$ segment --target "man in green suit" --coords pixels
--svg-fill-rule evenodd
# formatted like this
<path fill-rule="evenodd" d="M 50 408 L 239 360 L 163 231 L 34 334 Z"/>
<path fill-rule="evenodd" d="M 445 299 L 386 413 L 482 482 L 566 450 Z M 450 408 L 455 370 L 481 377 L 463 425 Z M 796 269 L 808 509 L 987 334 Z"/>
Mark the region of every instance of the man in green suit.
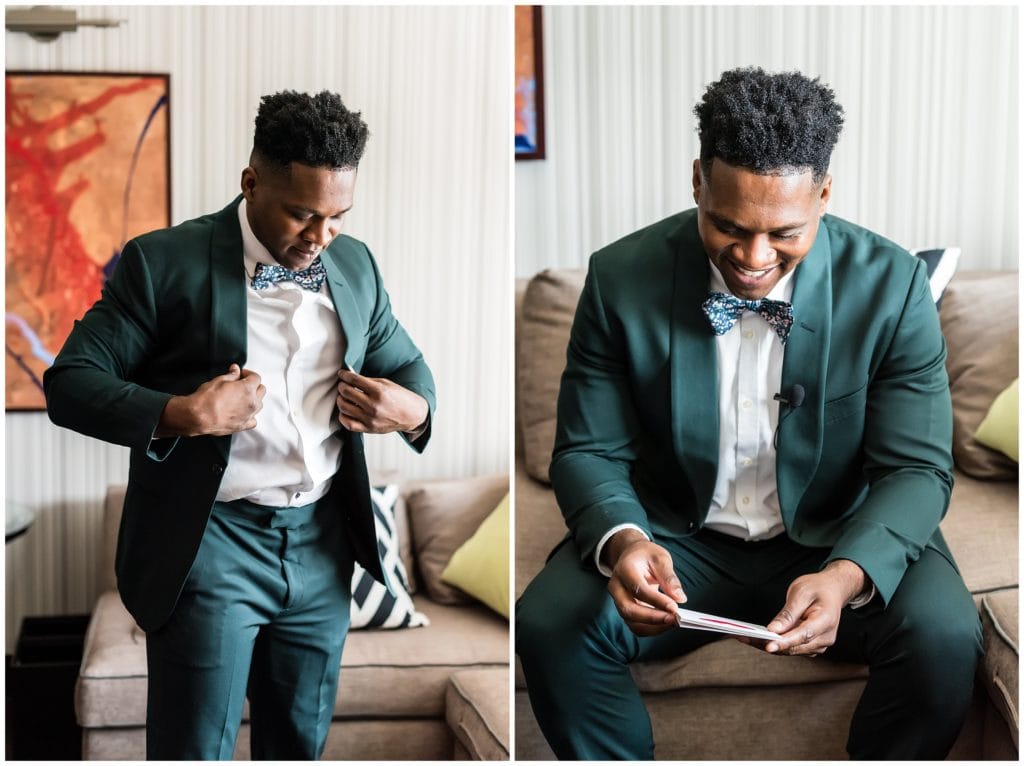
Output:
<path fill-rule="evenodd" d="M 517 608 L 517 644 L 534 710 L 546 738 L 560 759 L 646 759 L 654 756 L 650 721 L 627 666 L 633 661 L 680 655 L 720 636 L 675 628 L 677 601 L 691 609 L 765 624 L 782 638 L 754 643 L 768 653 L 833 657 L 871 665 L 870 679 L 853 718 L 847 748 L 853 758 L 942 758 L 951 748 L 966 714 L 981 646 L 978 614 L 938 529 L 952 489 L 951 417 L 944 344 L 924 265 L 887 239 L 825 213 L 831 190 L 829 160 L 844 119 L 831 89 L 800 74 L 741 69 L 725 72 L 696 107 L 702 153 L 693 166 L 694 209 L 675 215 L 617 241 L 593 255 L 574 321 L 560 393 L 551 479 L 570 533 L 523 595 Z"/>
<path fill-rule="evenodd" d="M 342 646 L 348 629 L 353 561 L 383 583 L 361 434 L 398 432 L 419 452 L 427 444 L 435 398 L 433 378 L 417 348 L 393 315 L 377 266 L 365 245 L 340 233 L 345 215 L 353 206 L 357 168 L 369 133 L 360 116 L 327 91 L 312 96 L 286 91 L 261 99 L 249 166 L 241 174 L 242 195 L 221 211 L 129 241 L 100 299 L 75 327 L 44 381 L 50 418 L 57 424 L 131 449 L 129 481 L 117 549 L 118 586 L 125 604 L 147 635 L 148 684 L 147 753 L 150 759 L 230 759 L 246 696 L 250 699 L 253 758 L 312 759 L 321 755 L 333 712 Z"/>

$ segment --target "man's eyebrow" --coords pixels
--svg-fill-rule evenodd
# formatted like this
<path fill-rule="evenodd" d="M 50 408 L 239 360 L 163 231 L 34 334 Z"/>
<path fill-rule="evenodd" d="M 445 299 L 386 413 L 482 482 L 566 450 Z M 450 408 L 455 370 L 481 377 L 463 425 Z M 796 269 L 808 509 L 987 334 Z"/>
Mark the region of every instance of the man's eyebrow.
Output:
<path fill-rule="evenodd" d="M 295 212 L 308 213 L 315 216 L 319 216 L 322 215 L 318 211 L 299 204 L 289 205 L 290 209 Z M 343 215 L 351 210 L 354 204 L 330 216 L 323 216 L 326 217 L 337 217 Z"/>
<path fill-rule="evenodd" d="M 709 211 L 706 214 L 712 221 L 718 225 L 733 229 L 740 232 L 747 233 L 748 230 L 729 219 L 718 214 Z M 776 233 L 785 231 L 789 231 L 801 228 L 806 225 L 806 222 L 800 221 L 785 224 L 772 229 L 770 233 Z"/>

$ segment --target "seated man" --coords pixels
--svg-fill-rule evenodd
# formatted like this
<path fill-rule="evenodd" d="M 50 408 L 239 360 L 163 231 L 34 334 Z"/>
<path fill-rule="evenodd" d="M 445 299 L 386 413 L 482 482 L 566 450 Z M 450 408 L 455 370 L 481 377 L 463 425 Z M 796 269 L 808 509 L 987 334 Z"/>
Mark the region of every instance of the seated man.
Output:
<path fill-rule="evenodd" d="M 830 196 L 829 160 L 843 124 L 843 111 L 829 88 L 798 73 L 769 74 L 757 68 L 727 71 L 696 107 L 701 149 L 692 169 L 696 206 L 614 242 L 593 256 L 574 320 L 561 387 L 551 481 L 570 532 L 517 606 L 517 642 L 536 718 L 558 758 L 650 759 L 654 748 L 649 718 L 628 668 L 630 662 L 677 656 L 721 636 L 675 628 L 677 605 L 767 625 L 782 638 L 757 643 L 767 653 L 833 657 L 870 665 L 870 677 L 852 721 L 847 748 L 851 758 L 942 758 L 950 751 L 967 712 L 982 639 L 976 609 L 938 529 L 952 489 L 951 417 L 944 344 L 924 265 L 890 241 L 825 213 Z"/>

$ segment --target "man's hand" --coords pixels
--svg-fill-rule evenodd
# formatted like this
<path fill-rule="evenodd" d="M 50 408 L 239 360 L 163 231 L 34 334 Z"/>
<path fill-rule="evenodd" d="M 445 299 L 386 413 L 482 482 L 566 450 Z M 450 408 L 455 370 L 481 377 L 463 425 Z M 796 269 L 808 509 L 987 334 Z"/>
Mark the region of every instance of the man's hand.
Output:
<path fill-rule="evenodd" d="M 784 607 L 766 628 L 782 635 L 781 639 L 769 642 L 763 647 L 770 653 L 818 656 L 835 642 L 842 608 L 852 599 L 864 590 L 867 575 L 852 561 L 840 559 L 831 562 L 820 572 L 799 577 L 789 587 Z"/>
<path fill-rule="evenodd" d="M 341 370 L 338 374 L 339 379 L 337 401 L 339 422 L 347 429 L 354 432 L 381 434 L 395 432 L 412 432 L 425 423 L 429 412 L 428 403 L 423 397 L 385 378 L 368 378 L 349 370 Z"/>
<path fill-rule="evenodd" d="M 261 409 L 266 389 L 257 373 L 232 363 L 227 373 L 202 384 L 189 396 L 174 396 L 167 402 L 154 436 L 160 438 L 173 436 L 224 435 L 254 428 L 256 424 L 256 415 Z"/>
<path fill-rule="evenodd" d="M 635 529 L 624 529 L 614 534 L 606 543 L 602 552 L 603 559 L 612 569 L 608 589 L 621 616 L 633 633 L 639 636 L 651 636 L 659 634 L 676 625 L 677 602 L 684 602 L 686 598 L 678 578 L 675 574 L 670 554 L 662 547 L 648 540 Z"/>

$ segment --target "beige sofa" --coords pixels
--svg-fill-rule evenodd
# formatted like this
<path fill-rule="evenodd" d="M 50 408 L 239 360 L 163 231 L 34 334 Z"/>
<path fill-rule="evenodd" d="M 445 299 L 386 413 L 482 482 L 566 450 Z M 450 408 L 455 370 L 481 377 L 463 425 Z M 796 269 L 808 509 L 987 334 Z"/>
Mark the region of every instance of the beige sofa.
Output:
<path fill-rule="evenodd" d="M 509 636 L 507 620 L 440 581 L 440 573 L 453 552 L 469 537 L 508 491 L 508 477 L 501 474 L 459 480 L 410 482 L 401 486 L 401 497 L 395 508 L 402 557 L 415 582 L 414 606 L 431 620 L 429 626 L 405 629 L 350 631 L 343 654 L 337 698 L 324 756 L 328 760 L 507 760 L 509 751 Z M 87 632 L 75 702 L 78 721 L 83 729 L 83 760 L 142 760 L 145 756 L 146 665 L 145 636 L 124 608 L 114 586 L 113 553 L 125 488 L 113 487 L 107 495 L 105 515 L 105 560 L 102 589 Z M 247 706 L 234 758 L 249 758 Z"/>
<path fill-rule="evenodd" d="M 1018 759 L 1018 488 L 1016 463 L 973 442 L 973 434 L 996 394 L 1017 376 L 1017 273 L 959 274 L 946 290 L 941 312 L 955 412 L 956 485 L 942 529 L 981 612 L 986 654 L 978 674 L 974 704 L 951 757 L 965 759 Z M 844 759 L 848 724 L 867 677 L 867 667 L 814 658 L 771 656 L 726 638 L 675 660 L 637 664 L 631 669 L 651 713 L 657 759 L 690 760 Z M 555 403 L 572 318 L 585 273 L 578 270 L 546 271 L 517 285 L 516 332 L 516 545 L 515 593 L 520 595 L 566 530 L 546 476 L 555 425 Z M 515 702 L 517 760 L 549 759 L 553 757 L 537 726 L 517 660 Z"/>

